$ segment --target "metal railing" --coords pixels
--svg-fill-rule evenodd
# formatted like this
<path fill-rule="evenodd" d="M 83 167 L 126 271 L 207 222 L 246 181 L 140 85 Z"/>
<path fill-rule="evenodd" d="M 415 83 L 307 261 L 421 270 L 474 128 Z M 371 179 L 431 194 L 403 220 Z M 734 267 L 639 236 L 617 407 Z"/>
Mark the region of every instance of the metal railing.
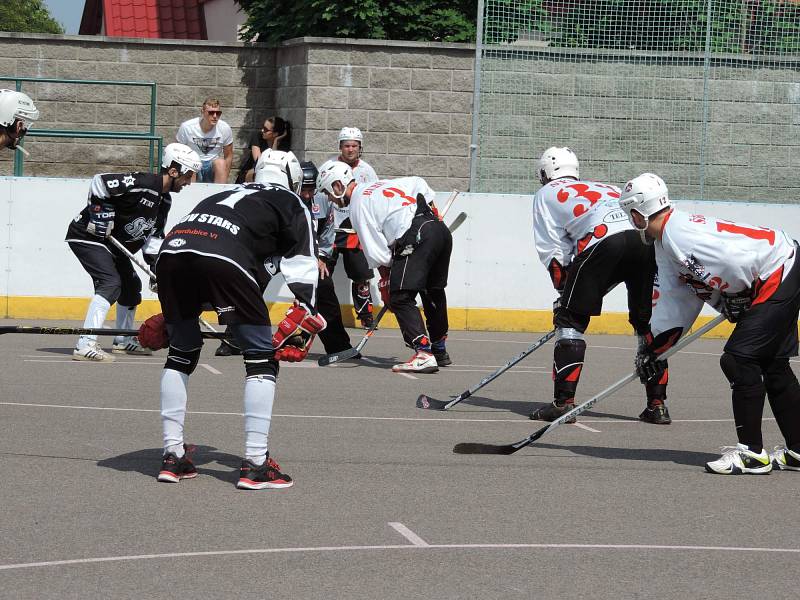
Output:
<path fill-rule="evenodd" d="M 142 140 L 149 142 L 148 167 L 150 171 L 158 170 L 163 147 L 163 138 L 155 133 L 157 97 L 157 84 L 153 82 L 125 81 L 93 80 L 77 80 L 57 78 L 16 77 L 6 76 L 0 76 L 0 81 L 15 81 L 16 91 L 23 91 L 22 87 L 23 82 L 93 85 L 133 86 L 150 88 L 150 117 L 149 128 L 147 132 L 127 131 L 97 131 L 32 128 L 25 137 L 83 138 L 100 139 L 119 139 Z M 22 176 L 24 169 L 24 155 L 20 152 L 16 152 L 14 159 L 14 176 Z"/>

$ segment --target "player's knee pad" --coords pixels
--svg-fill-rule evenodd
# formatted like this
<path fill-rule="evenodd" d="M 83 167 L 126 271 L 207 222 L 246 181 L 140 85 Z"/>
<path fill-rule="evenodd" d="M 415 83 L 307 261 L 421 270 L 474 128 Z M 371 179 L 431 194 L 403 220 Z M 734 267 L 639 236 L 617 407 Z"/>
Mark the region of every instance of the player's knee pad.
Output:
<path fill-rule="evenodd" d="M 761 368 L 755 360 L 736 356 L 724 351 L 720 359 L 720 366 L 723 372 L 730 384 L 732 389 L 743 388 L 748 388 L 762 385 L 762 377 Z"/>
<path fill-rule="evenodd" d="M 201 352 L 201 347 L 185 350 L 170 345 L 166 362 L 165 368 L 172 369 L 186 374 L 191 375 L 197 366 Z"/>
<path fill-rule="evenodd" d="M 131 280 L 126 281 L 122 286 L 118 297 L 117 302 L 125 306 L 138 306 L 142 300 L 141 292 L 142 288 L 142 283 L 138 276 L 134 276 Z"/>
<path fill-rule="evenodd" d="M 775 359 L 764 371 L 764 381 L 767 392 L 770 397 L 776 397 L 782 395 L 788 390 L 797 390 L 800 386 L 796 377 L 790 366 L 788 359 Z"/>
<path fill-rule="evenodd" d="M 267 351 L 261 350 L 244 350 L 243 355 L 244 363 L 247 377 L 260 376 L 265 376 L 274 380 L 277 380 L 279 369 L 279 363 L 274 357 L 274 352 L 271 350 Z"/>

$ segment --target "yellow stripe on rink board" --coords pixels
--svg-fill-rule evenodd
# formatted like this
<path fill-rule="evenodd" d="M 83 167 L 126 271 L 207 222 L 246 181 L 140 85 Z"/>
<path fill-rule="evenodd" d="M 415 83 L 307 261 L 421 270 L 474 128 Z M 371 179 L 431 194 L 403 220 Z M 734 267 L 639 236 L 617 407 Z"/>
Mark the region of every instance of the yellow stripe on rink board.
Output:
<path fill-rule="evenodd" d="M 451 330 L 526 332 L 544 332 L 552 329 L 552 312 L 543 310 L 524 310 L 451 307 L 448 312 Z M 84 320 L 90 298 L 10 296 L 0 299 L 0 306 L 6 309 L 2 316 L 9 319 L 52 320 Z M 608 313 L 592 318 L 587 334 L 610 334 L 633 335 L 633 331 L 627 320 L 627 313 Z M 135 319 L 139 322 L 161 311 L 157 300 L 144 300 L 137 311 Z M 287 302 L 269 304 L 270 317 L 273 323 L 280 322 L 289 306 Z M 725 322 L 704 336 L 708 338 L 727 338 L 733 330 L 733 325 Z M 343 308 L 343 319 L 346 326 L 351 327 L 357 325 L 352 306 L 346 304 Z M 379 327 L 397 328 L 397 321 L 392 313 L 386 313 Z M 205 312 L 202 317 L 211 323 L 218 324 L 215 312 Z M 701 326 L 713 318 L 704 316 L 698 319 L 697 325 Z M 115 311 L 113 307 L 108 316 L 109 322 L 115 318 Z"/>

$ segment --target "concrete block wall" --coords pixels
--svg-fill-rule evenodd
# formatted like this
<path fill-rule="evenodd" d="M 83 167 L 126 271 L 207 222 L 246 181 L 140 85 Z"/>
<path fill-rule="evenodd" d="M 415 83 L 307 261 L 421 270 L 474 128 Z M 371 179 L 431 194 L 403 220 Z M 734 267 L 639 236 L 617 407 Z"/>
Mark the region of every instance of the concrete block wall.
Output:
<path fill-rule="evenodd" d="M 292 40 L 277 48 L 233 43 L 0 33 L 0 74 L 10 76 L 137 81 L 154 81 L 159 84 L 155 131 L 169 144 L 182 121 L 198 115 L 204 97 L 220 98 L 224 118 L 233 128 L 235 140 L 234 176 L 250 135 L 273 113 L 289 119 L 293 126 L 292 148 L 299 157 L 321 162 L 337 152 L 337 131 L 344 126 L 359 126 L 365 133 L 365 157 L 382 177 L 423 175 L 435 189 L 467 188 L 468 183 L 474 50 L 469 45 L 310 38 Z M 34 98 L 42 114 L 39 129 L 118 130 L 145 132 L 149 126 L 149 89 L 132 87 L 25 82 L 22 88 Z M 24 162 L 26 176 L 87 177 L 102 171 L 145 170 L 149 149 L 143 141 L 40 138 L 30 136 L 25 144 L 32 156 Z M 12 153 L 0 154 L 0 176 L 13 174 Z M 14 82 L 0 82 L 5 87 L 12 87 Z"/>

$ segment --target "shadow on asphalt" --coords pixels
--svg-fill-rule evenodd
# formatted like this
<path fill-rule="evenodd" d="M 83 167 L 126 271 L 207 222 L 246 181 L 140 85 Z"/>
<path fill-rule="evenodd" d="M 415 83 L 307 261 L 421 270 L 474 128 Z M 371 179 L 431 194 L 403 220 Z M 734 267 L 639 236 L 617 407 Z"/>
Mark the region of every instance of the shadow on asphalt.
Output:
<path fill-rule="evenodd" d="M 639 449 L 633 448 L 600 447 L 594 446 L 558 445 L 554 444 L 536 443 L 534 447 L 568 451 L 581 455 L 610 460 L 626 460 L 652 462 L 670 462 L 681 465 L 696 466 L 718 459 L 719 454 L 671 449 L 655 448 Z"/>
<path fill-rule="evenodd" d="M 480 396 L 472 396 L 458 404 L 460 404 L 472 406 L 479 408 L 499 409 L 523 416 L 528 417 L 535 410 L 546 406 L 550 403 L 539 402 L 507 400 L 497 400 Z M 583 413 L 578 418 L 580 421 L 581 416 L 599 418 L 607 418 L 628 421 L 638 421 L 638 416 L 621 415 L 610 413 L 604 413 L 590 410 Z M 456 405 L 447 412 L 455 412 L 458 405 Z M 438 399 L 446 401 L 451 397 L 442 397 Z"/>
<path fill-rule="evenodd" d="M 191 459 L 202 475 L 209 475 L 225 482 L 234 483 L 238 480 L 242 457 L 219 451 L 214 447 L 197 445 L 191 455 Z M 144 449 L 104 459 L 97 462 L 98 466 L 124 472 L 137 472 L 147 476 L 155 478 L 158 473 L 162 458 L 162 448 L 153 448 L 151 449 Z M 208 467 L 213 463 L 226 467 L 226 470 L 219 470 Z"/>

